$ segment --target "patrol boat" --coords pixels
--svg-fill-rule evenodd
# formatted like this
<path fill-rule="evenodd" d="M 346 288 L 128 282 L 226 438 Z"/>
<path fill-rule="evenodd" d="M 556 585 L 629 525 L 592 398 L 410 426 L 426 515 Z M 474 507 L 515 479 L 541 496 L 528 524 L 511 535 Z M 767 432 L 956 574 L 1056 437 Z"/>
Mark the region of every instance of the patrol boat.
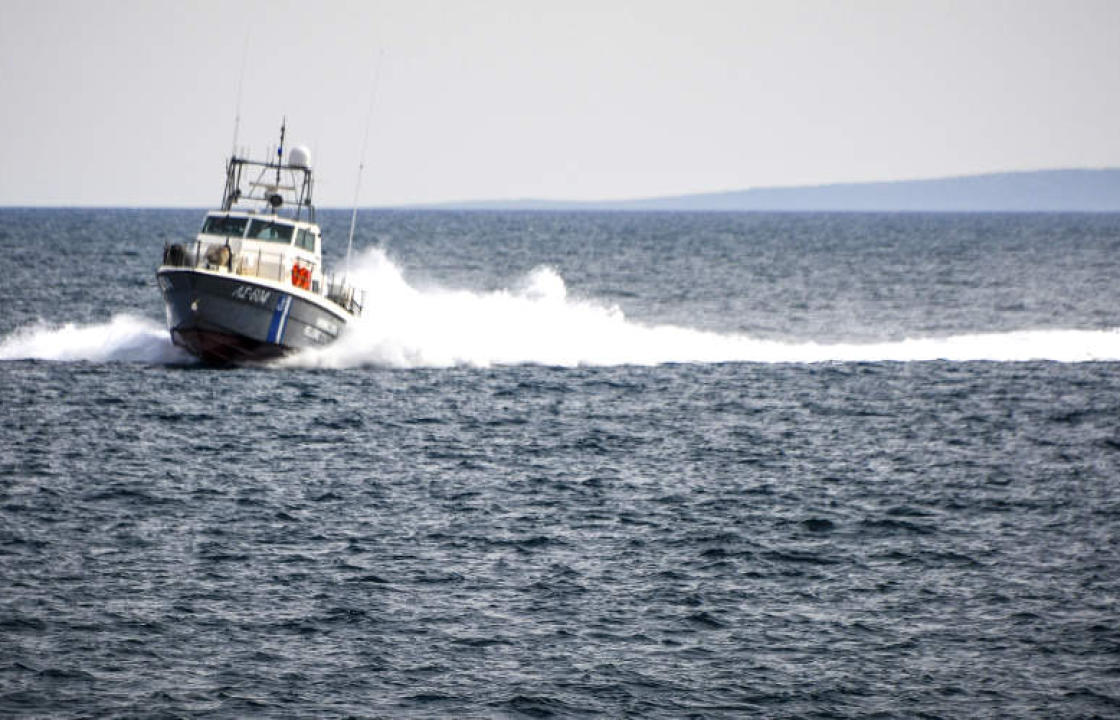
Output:
<path fill-rule="evenodd" d="M 235 365 L 267 361 L 300 349 L 321 347 L 336 340 L 347 323 L 362 314 L 363 293 L 347 283 L 346 278 L 327 273 L 322 266 L 322 239 L 312 200 L 313 180 L 309 151 L 303 146 L 292 147 L 284 163 L 284 124 L 274 162 L 255 162 L 232 154 L 226 166 L 226 180 L 221 209 L 208 212 L 194 242 L 166 244 L 157 277 L 165 302 L 167 322 L 173 342 L 211 365 Z"/>

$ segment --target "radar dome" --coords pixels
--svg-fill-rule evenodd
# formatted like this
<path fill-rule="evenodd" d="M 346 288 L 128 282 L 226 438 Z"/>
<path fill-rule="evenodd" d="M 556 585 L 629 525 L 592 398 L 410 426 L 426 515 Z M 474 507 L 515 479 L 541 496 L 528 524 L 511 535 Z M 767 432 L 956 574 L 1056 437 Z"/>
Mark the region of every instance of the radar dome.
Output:
<path fill-rule="evenodd" d="M 311 158 L 309 149 L 305 146 L 294 146 L 289 153 L 289 165 L 295 167 L 306 168 L 310 168 L 310 160 Z"/>

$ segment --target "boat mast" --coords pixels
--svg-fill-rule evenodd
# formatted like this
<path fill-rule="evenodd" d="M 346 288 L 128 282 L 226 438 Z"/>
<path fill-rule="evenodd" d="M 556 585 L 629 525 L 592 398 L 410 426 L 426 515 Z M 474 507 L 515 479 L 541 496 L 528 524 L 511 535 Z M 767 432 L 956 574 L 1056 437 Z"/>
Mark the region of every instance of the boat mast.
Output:
<path fill-rule="evenodd" d="M 283 148 L 286 129 L 286 115 L 282 120 L 282 124 L 280 136 L 280 143 L 277 149 L 276 182 L 277 187 L 279 188 L 281 181 L 281 167 L 283 163 Z"/>

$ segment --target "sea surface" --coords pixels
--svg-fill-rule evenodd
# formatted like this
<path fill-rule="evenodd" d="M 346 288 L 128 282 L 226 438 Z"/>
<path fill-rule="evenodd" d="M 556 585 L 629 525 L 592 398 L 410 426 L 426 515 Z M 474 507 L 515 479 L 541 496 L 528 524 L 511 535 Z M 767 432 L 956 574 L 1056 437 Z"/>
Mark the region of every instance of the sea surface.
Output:
<path fill-rule="evenodd" d="M 963 215 L 362 212 L 349 271 L 367 290 L 366 314 L 336 346 L 259 368 L 203 369 L 169 342 L 154 272 L 164 245 L 193 235 L 201 210 L 2 209 L 0 220 L 0 718 L 611 718 L 1120 717 L 1120 215 Z M 346 267 L 347 211 L 321 213 L 333 267 Z"/>

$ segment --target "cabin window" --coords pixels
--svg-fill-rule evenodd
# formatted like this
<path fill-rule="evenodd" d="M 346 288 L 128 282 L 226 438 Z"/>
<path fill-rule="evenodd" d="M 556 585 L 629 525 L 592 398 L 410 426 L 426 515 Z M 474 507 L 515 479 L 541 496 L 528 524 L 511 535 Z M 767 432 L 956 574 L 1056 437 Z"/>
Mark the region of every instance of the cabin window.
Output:
<path fill-rule="evenodd" d="M 202 232 L 205 234 L 228 236 L 243 236 L 248 220 L 247 218 L 223 216 L 207 216 Z"/>
<path fill-rule="evenodd" d="M 299 229 L 296 234 L 295 244 L 296 246 L 309 251 L 314 252 L 315 248 L 315 237 L 309 230 L 303 229 Z"/>
<path fill-rule="evenodd" d="M 248 237 L 250 239 L 289 243 L 292 238 L 294 227 L 291 225 L 264 220 L 254 219 L 250 226 Z"/>

